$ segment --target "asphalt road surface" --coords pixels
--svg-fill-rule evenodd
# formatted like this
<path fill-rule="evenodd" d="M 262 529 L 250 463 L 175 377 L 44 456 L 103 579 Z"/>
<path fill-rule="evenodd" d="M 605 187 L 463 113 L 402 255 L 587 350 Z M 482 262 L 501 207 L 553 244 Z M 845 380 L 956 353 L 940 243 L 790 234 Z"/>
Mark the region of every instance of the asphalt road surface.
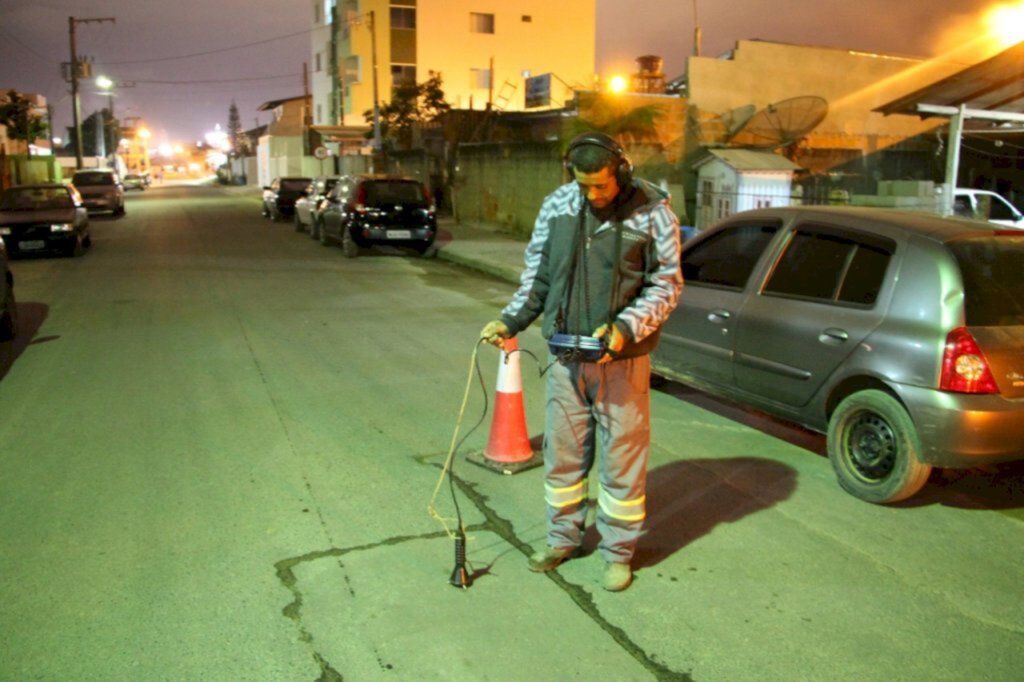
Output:
<path fill-rule="evenodd" d="M 618 595 L 597 588 L 602 564 L 596 554 L 568 562 L 548 576 L 529 573 L 524 555 L 544 542 L 542 483 L 539 469 L 504 477 L 464 461 L 486 442 L 490 419 L 468 436 L 455 460 L 455 492 L 468 529 L 469 590 L 452 588 L 453 542 L 428 510 L 459 414 L 478 330 L 506 302 L 513 286 L 446 263 L 379 249 L 354 260 L 260 216 L 255 192 L 213 187 L 161 187 L 130 195 L 125 218 L 93 218 L 93 249 L 82 258 L 39 258 L 13 262 L 23 335 L 0 351 L 0 680 L 717 680 L 1019 680 L 1024 663 L 1024 469 L 1018 465 L 935 475 L 921 495 L 897 507 L 875 507 L 839 490 L 817 437 L 670 383 L 652 392 L 653 427 L 647 532 L 641 543 L 634 586 Z M 468 434 L 493 392 L 498 354 L 488 346 L 477 354 L 486 390 L 473 383 L 460 434 Z M 543 381 L 533 360 L 523 355 L 521 374 L 531 436 L 542 431 Z M 436 505 L 448 524 L 456 512 L 445 484 Z M 535 327 L 522 335 L 521 346 L 538 354 L 544 348 Z"/>

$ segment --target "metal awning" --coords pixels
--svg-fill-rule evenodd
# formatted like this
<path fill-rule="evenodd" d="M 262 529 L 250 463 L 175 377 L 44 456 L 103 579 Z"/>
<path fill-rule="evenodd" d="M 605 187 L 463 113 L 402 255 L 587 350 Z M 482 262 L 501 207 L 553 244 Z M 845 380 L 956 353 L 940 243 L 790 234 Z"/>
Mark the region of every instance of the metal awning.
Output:
<path fill-rule="evenodd" d="M 957 113 L 961 107 L 976 113 L 985 112 L 996 115 L 1003 113 L 1024 114 L 1024 40 L 989 59 L 969 67 L 936 82 L 875 109 L 884 114 L 909 114 L 924 117 Z M 977 116 L 991 120 L 1022 120 L 1014 116 L 1006 119 Z"/>
<path fill-rule="evenodd" d="M 943 197 L 943 214 L 952 215 L 953 191 L 958 173 L 961 139 L 966 121 L 977 122 L 991 130 L 1010 129 L 1017 131 L 1024 130 L 1024 40 L 992 57 L 875 109 L 884 114 L 918 115 L 922 118 L 940 116 L 950 118 L 949 139 Z"/>

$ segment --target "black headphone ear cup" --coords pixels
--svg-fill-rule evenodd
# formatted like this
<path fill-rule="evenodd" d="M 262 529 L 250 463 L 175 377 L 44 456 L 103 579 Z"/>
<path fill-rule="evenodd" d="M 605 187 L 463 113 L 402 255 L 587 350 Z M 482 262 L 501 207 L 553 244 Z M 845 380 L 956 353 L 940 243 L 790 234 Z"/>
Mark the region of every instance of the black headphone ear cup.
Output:
<path fill-rule="evenodd" d="M 632 183 L 633 173 L 633 167 L 631 161 L 624 155 L 620 157 L 620 162 L 616 170 L 616 181 L 620 188 L 628 187 Z"/>

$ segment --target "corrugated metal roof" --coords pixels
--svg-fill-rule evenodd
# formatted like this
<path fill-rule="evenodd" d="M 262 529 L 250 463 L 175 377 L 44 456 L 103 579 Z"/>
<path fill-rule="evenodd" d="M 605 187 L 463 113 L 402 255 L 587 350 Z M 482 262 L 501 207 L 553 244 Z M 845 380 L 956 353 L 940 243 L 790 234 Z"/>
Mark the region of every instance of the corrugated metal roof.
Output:
<path fill-rule="evenodd" d="M 708 149 L 709 156 L 702 159 L 696 164 L 698 167 L 705 164 L 713 158 L 717 158 L 736 170 L 741 171 L 786 171 L 797 170 L 801 167 L 782 156 L 769 152 L 746 149 Z"/>
<path fill-rule="evenodd" d="M 970 109 L 1016 113 L 1024 113 L 1024 40 L 993 57 L 879 107 L 875 111 L 887 114 L 918 114 L 923 118 L 932 114 L 919 112 L 918 104 L 954 107 L 964 106 Z"/>

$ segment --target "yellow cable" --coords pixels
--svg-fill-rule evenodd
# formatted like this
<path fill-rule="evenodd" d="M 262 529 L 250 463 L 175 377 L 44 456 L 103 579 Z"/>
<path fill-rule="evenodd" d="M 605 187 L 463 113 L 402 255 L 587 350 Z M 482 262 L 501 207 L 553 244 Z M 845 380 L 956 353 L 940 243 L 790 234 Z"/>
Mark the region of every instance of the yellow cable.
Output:
<path fill-rule="evenodd" d="M 464 394 L 447 456 L 433 494 L 428 505 L 428 511 L 430 515 L 441 523 L 449 537 L 454 539 L 455 535 L 450 528 L 445 518 L 438 513 L 435 506 L 435 502 L 445 478 L 450 470 L 457 444 L 459 432 L 465 412 L 472 383 L 479 344 L 484 340 L 480 339 L 474 347 L 469 366 L 469 372 Z M 457 519 L 448 518 L 448 521 L 456 521 Z M 464 532 L 464 527 L 459 529 Z"/>

